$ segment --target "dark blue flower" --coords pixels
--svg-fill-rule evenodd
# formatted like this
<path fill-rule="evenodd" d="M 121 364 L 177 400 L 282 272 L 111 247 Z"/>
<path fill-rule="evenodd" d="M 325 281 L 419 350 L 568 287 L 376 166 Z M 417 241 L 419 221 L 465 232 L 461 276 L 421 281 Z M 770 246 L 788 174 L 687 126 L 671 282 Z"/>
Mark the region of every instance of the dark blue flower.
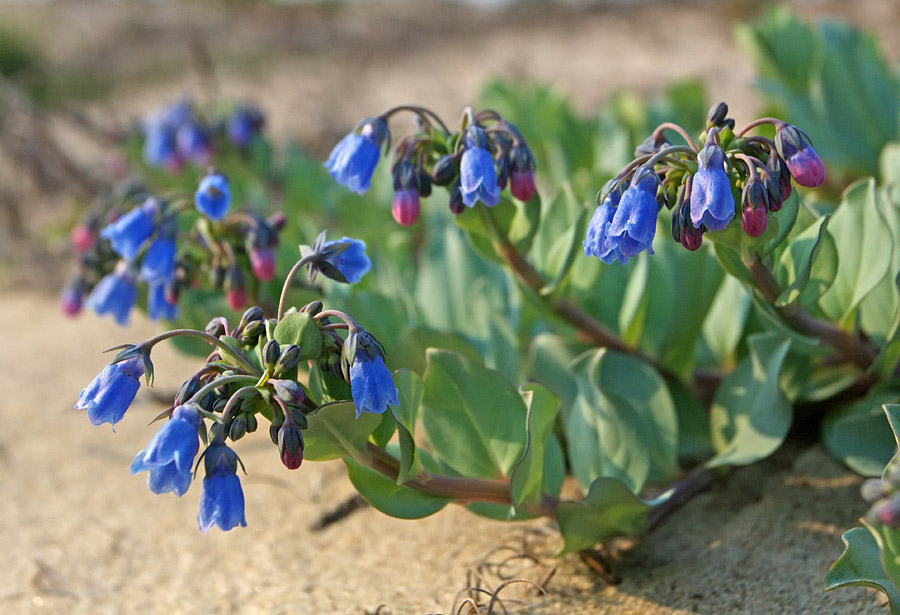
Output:
<path fill-rule="evenodd" d="M 627 258 L 622 257 L 617 246 L 608 241 L 608 233 L 609 225 L 613 219 L 618 204 L 621 198 L 622 191 L 620 186 L 615 186 L 607 193 L 602 202 L 596 209 L 589 223 L 583 245 L 585 256 L 595 256 L 608 265 L 618 259 L 623 263 L 627 262 Z"/>
<path fill-rule="evenodd" d="M 167 319 L 171 321 L 176 319 L 178 315 L 178 308 L 176 303 L 170 302 L 167 290 L 167 282 L 154 282 L 149 285 L 147 301 L 147 314 L 151 320 Z"/>
<path fill-rule="evenodd" d="M 199 449 L 198 429 L 201 422 L 201 416 L 194 405 L 180 405 L 174 409 L 170 418 L 157 432 L 145 449 L 138 453 L 130 467 L 131 474 L 148 471 L 148 487 L 155 493 L 160 494 L 173 491 L 179 496 L 183 495 L 191 484 L 193 460 Z"/>
<path fill-rule="evenodd" d="M 372 263 L 366 252 L 366 244 L 360 240 L 344 237 L 339 240 L 325 242 L 321 250 L 324 261 L 318 265 L 322 274 L 341 282 L 351 283 L 358 283 L 365 274 L 371 269 Z"/>
<path fill-rule="evenodd" d="M 482 129 L 473 125 L 466 133 L 466 148 L 463 153 L 460 164 L 460 188 L 463 201 L 466 206 L 473 207 L 480 199 L 486 206 L 494 206 L 499 202 L 500 194 L 494 162 L 490 154 L 485 148 L 486 138 Z"/>
<path fill-rule="evenodd" d="M 139 356 L 108 365 L 90 383 L 81 393 L 75 405 L 76 409 L 87 411 L 87 415 L 93 426 L 108 422 L 114 426 L 123 416 L 133 401 L 140 386 L 140 378 L 144 373 L 143 359 Z"/>
<path fill-rule="evenodd" d="M 707 144 L 698 155 L 698 171 L 693 177 L 690 198 L 692 222 L 695 228 L 705 227 L 711 231 L 724 230 L 735 215 L 735 205 L 730 181 L 725 169 L 725 155 L 722 149 L 714 144 Z"/>
<path fill-rule="evenodd" d="M 195 196 L 195 205 L 198 210 L 212 220 L 219 220 L 224 217 L 230 205 L 231 195 L 227 179 L 221 173 L 208 173 L 201 181 Z"/>
<path fill-rule="evenodd" d="M 366 119 L 362 127 L 351 132 L 341 139 L 333 149 L 328 159 L 323 165 L 338 183 L 359 194 L 363 194 L 369 189 L 372 176 L 380 157 L 380 146 L 387 133 L 387 124 L 382 118 Z"/>
<path fill-rule="evenodd" d="M 379 414 L 384 412 L 389 405 L 399 405 L 398 392 L 391 375 L 384 362 L 384 351 L 382 345 L 366 330 L 357 330 L 349 335 L 344 345 L 342 356 L 342 370 L 350 382 L 353 401 L 358 419 L 362 412 L 366 412 Z"/>
<path fill-rule="evenodd" d="M 212 152 L 212 145 L 208 134 L 200 125 L 190 120 L 189 122 L 179 127 L 175 134 L 175 140 L 178 157 L 182 159 L 189 160 L 198 165 L 208 165 Z"/>
<path fill-rule="evenodd" d="M 246 527 L 244 512 L 244 498 L 239 479 L 236 474 L 237 459 L 233 451 L 223 444 L 214 442 L 208 447 L 205 458 L 206 475 L 203 480 L 198 521 L 199 529 L 205 532 L 215 525 L 226 532 L 239 525 Z"/>
<path fill-rule="evenodd" d="M 154 219 L 160 203 L 154 198 L 150 198 L 141 206 L 133 209 L 102 229 L 100 233 L 102 237 L 109 240 L 114 251 L 128 261 L 133 260 L 143 244 L 152 234 L 155 228 Z"/>
<path fill-rule="evenodd" d="M 125 263 L 120 261 L 114 272 L 107 275 L 99 281 L 87 299 L 85 305 L 101 316 L 108 313 L 113 315 L 118 324 L 123 325 L 127 324 L 130 312 L 134 304 L 136 296 L 136 283 L 133 275 L 129 272 L 128 267 Z"/>
<path fill-rule="evenodd" d="M 153 123 L 147 122 L 144 129 L 145 137 L 143 151 L 144 161 L 151 166 L 164 168 L 174 171 L 180 166 L 181 162 L 176 146 L 176 137 L 174 132 L 161 123 Z"/>
<path fill-rule="evenodd" d="M 611 251 L 622 264 L 627 263 L 628 259 L 645 250 L 653 255 L 652 244 L 656 229 L 658 207 L 656 196 L 660 182 L 658 176 L 650 169 L 642 167 L 634 175 L 630 186 L 623 194 L 613 217 L 608 226 L 606 242 Z"/>
<path fill-rule="evenodd" d="M 144 256 L 141 263 L 140 277 L 150 284 L 163 283 L 173 279 L 175 272 L 175 264 L 176 246 L 171 237 L 159 237 L 151 243 Z"/>
<path fill-rule="evenodd" d="M 779 126 L 776 132 L 775 142 L 777 150 L 785 162 L 788 170 L 795 181 L 800 185 L 811 188 L 820 186 L 825 180 L 826 172 L 824 164 L 813 148 L 805 134 L 792 125 L 784 124 Z"/>
<path fill-rule="evenodd" d="M 226 132 L 228 137 L 235 146 L 241 149 L 248 147 L 252 140 L 260 131 L 264 123 L 264 117 L 261 111 L 256 107 L 245 105 L 240 105 L 236 107 L 226 123 Z"/>

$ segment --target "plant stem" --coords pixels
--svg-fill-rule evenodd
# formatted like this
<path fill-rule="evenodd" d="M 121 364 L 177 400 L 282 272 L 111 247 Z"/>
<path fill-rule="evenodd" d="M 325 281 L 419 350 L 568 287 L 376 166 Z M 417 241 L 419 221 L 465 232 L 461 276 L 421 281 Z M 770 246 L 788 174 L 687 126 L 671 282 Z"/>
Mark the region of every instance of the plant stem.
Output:
<path fill-rule="evenodd" d="M 819 339 L 821 344 L 831 346 L 846 361 L 866 371 L 873 363 L 879 351 L 874 345 L 857 335 L 850 334 L 835 324 L 815 318 L 796 304 L 791 304 L 780 307 L 776 306 L 776 301 L 781 293 L 781 289 L 771 270 L 764 264 L 758 254 L 753 253 L 752 257 L 744 257 L 743 261 L 748 268 L 761 298 L 771 305 L 790 326 L 799 332 Z"/>
<path fill-rule="evenodd" d="M 698 151 L 698 147 L 690 135 L 681 126 L 671 122 L 664 122 L 655 129 L 652 134 L 661 137 L 664 130 L 668 129 L 677 132 L 695 152 Z"/>
<path fill-rule="evenodd" d="M 162 341 L 178 336 L 185 336 L 198 338 L 216 346 L 230 355 L 235 357 L 241 367 L 250 374 L 260 374 L 260 372 L 239 350 L 231 347 L 221 340 L 207 333 L 196 330 L 188 329 L 174 329 L 160 334 L 150 338 L 142 343 L 140 347 L 149 353 L 153 346 Z"/>
<path fill-rule="evenodd" d="M 301 268 L 311 262 L 317 254 L 312 254 L 298 260 L 287 275 L 285 279 L 279 302 L 277 314 L 277 320 L 280 321 L 284 317 L 286 298 L 295 277 Z"/>
<path fill-rule="evenodd" d="M 711 487 L 713 480 L 713 474 L 711 470 L 701 467 L 691 472 L 683 478 L 674 483 L 667 491 L 674 491 L 667 500 L 656 506 L 648 513 L 647 522 L 647 531 L 654 529 L 668 516 L 680 508 L 695 496 Z"/>
<path fill-rule="evenodd" d="M 453 500 L 457 503 L 464 504 L 476 502 L 503 504 L 509 506 L 513 505 L 508 481 L 457 477 L 438 474 L 425 471 L 420 477 L 404 483 L 406 486 L 428 494 Z M 370 442 L 366 446 L 370 456 L 370 467 L 395 481 L 399 474 L 400 461 L 385 450 Z M 536 509 L 529 509 L 528 512 L 554 518 L 558 499 L 544 495 L 540 507 Z"/>
<path fill-rule="evenodd" d="M 437 114 L 429 109 L 421 106 L 411 105 L 398 105 L 382 113 L 381 116 L 387 118 L 400 111 L 409 111 L 417 114 L 421 116 L 425 116 L 431 118 L 440 126 L 444 133 L 449 134 L 450 132 L 448 128 Z"/>

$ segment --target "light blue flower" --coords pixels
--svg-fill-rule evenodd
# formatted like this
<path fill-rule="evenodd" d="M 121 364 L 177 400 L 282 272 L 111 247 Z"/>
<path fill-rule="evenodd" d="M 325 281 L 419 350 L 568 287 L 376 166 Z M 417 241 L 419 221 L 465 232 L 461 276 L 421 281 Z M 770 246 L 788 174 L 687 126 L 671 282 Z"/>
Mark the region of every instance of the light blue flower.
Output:
<path fill-rule="evenodd" d="M 628 189 L 624 192 L 607 229 L 607 245 L 622 264 L 646 249 L 652 255 L 652 241 L 655 235 L 658 207 L 656 195 L 660 182 L 657 175 L 650 169 L 643 167 L 637 170 Z"/>
<path fill-rule="evenodd" d="M 463 153 L 460 164 L 460 187 L 463 203 L 468 207 L 473 207 L 480 199 L 486 206 L 494 206 L 499 202 L 501 189 L 497 181 L 497 177 L 493 159 L 485 147 L 486 137 L 483 130 L 473 125 L 466 133 L 466 148 Z"/>
<path fill-rule="evenodd" d="M 107 275 L 99 281 L 86 300 L 85 305 L 101 316 L 108 313 L 113 315 L 117 323 L 123 326 L 127 324 L 130 312 L 134 304 L 136 296 L 136 283 L 126 264 L 120 261 L 114 272 Z"/>
<path fill-rule="evenodd" d="M 193 405 L 180 405 L 174 409 L 170 418 L 156 433 L 146 448 L 137 454 L 130 468 L 131 475 L 144 471 L 149 471 L 147 482 L 149 488 L 155 493 L 160 494 L 173 491 L 179 496 L 185 494 L 191 484 L 193 460 L 199 449 L 198 429 L 201 422 L 200 414 Z"/>
<path fill-rule="evenodd" d="M 114 426 L 123 416 L 133 401 L 140 386 L 140 378 L 144 373 L 143 361 L 141 357 L 135 357 L 130 359 L 107 365 L 89 384 L 81 393 L 75 405 L 76 409 L 87 411 L 88 418 L 93 425 L 99 425 L 108 422 Z"/>
<path fill-rule="evenodd" d="M 588 225 L 583 245 L 585 256 L 595 256 L 608 265 L 618 259 L 624 264 L 628 259 L 622 256 L 617 247 L 608 241 L 608 234 L 609 226 L 615 215 L 616 207 L 620 201 L 622 193 L 621 186 L 616 186 L 610 190 L 601 203 L 596 209 Z"/>
<path fill-rule="evenodd" d="M 170 237 L 159 237 L 151 243 L 144 256 L 141 263 L 140 277 L 151 285 L 157 283 L 164 283 L 172 280 L 175 273 L 176 244 Z"/>
<path fill-rule="evenodd" d="M 362 278 L 372 267 L 372 263 L 366 252 L 366 244 L 361 240 L 344 237 L 339 240 L 325 242 L 321 249 L 322 261 L 317 265 L 323 275 L 340 282 L 351 283 L 358 283 Z"/>
<path fill-rule="evenodd" d="M 100 235 L 111 242 L 112 247 L 115 252 L 128 261 L 133 260 L 145 241 L 149 239 L 155 228 L 154 219 L 160 203 L 151 197 L 141 206 L 133 209 L 102 229 Z"/>
<path fill-rule="evenodd" d="M 205 532 L 215 525 L 226 532 L 237 526 L 247 527 L 244 512 L 244 498 L 239 479 L 236 474 L 237 457 L 225 444 L 213 442 L 207 450 L 205 459 L 206 475 L 203 480 L 198 521 L 199 530 Z"/>
<path fill-rule="evenodd" d="M 698 155 L 699 170 L 693 176 L 690 198 L 691 204 L 691 219 L 695 228 L 705 227 L 711 231 L 724 230 L 735 216 L 735 205 L 730 181 L 725 169 L 725 155 L 723 150 L 715 144 L 707 144 Z"/>
<path fill-rule="evenodd" d="M 176 319 L 178 315 L 178 309 L 177 304 L 170 302 L 166 292 L 167 282 L 154 282 L 149 285 L 147 300 L 147 314 L 151 320 L 167 319 L 171 321 Z"/>
<path fill-rule="evenodd" d="M 208 173 L 201 181 L 195 195 L 195 208 L 212 220 L 219 220 L 223 218 L 229 209 L 231 198 L 230 189 L 226 177 L 219 173 Z"/>
<path fill-rule="evenodd" d="M 387 123 L 381 118 L 373 118 L 365 121 L 362 127 L 349 133 L 338 142 L 333 149 L 328 159 L 323 165 L 338 183 L 359 194 L 363 194 L 370 188 L 372 175 L 380 157 L 380 146 L 387 133 Z"/>

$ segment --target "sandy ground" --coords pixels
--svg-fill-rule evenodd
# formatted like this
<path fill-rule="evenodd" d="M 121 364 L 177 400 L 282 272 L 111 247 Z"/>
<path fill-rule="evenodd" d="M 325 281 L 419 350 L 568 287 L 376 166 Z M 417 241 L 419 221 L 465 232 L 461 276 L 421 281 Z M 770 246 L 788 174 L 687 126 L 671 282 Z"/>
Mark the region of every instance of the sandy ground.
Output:
<path fill-rule="evenodd" d="M 6 343 L 0 349 L 0 465 L 0 550 L 7 558 L 0 570 L 0 613 L 87 614 L 397 614 L 454 613 L 472 584 L 494 589 L 505 577 L 545 582 L 546 598 L 524 583 L 503 590 L 510 613 L 647 613 L 886 613 L 886 607 L 868 590 L 821 591 L 825 571 L 842 549 L 839 537 L 865 510 L 858 496 L 859 480 L 834 463 L 814 444 L 794 444 L 762 464 L 739 470 L 619 556 L 614 571 L 623 581 L 614 587 L 574 556 L 551 558 L 559 540 L 549 522 L 505 524 L 484 520 L 453 506 L 422 522 L 398 521 L 366 508 L 318 533 L 310 524 L 353 493 L 340 464 L 305 464 L 299 472 L 287 473 L 264 436 L 242 440 L 238 449 L 250 472 L 244 480 L 249 528 L 204 534 L 196 531 L 197 485 L 181 499 L 149 493 L 142 477 L 128 476 L 128 464 L 154 433 L 146 424 L 161 408 L 144 393 L 115 432 L 91 426 L 72 406 L 79 391 L 106 364 L 101 349 L 154 334 L 157 326 L 139 319 L 126 331 L 89 315 L 73 323 L 59 317 L 53 292 L 67 269 L 52 243 L 0 245 L 3 264 L 0 309 Z M 686 3 L 664 10 L 654 3 L 636 9 L 546 10 L 532 4 L 512 13 L 478 13 L 449 4 L 334 7 L 285 12 L 263 5 L 251 10 L 200 3 L 155 5 L 152 16 L 136 4 L 80 3 L 2 6 L 0 17 L 39 33 L 53 60 L 97 65 L 116 76 L 118 86 L 91 109 L 121 117 L 148 110 L 184 90 L 197 92 L 197 77 L 171 67 L 186 65 L 184 38 L 196 32 L 207 40 L 213 57 L 229 59 L 217 76 L 225 95 L 255 97 L 269 110 L 273 134 L 293 134 L 320 150 L 359 118 L 401 101 L 423 102 L 452 117 L 474 96 L 486 78 L 495 74 L 546 81 L 570 94 L 579 110 L 591 110 L 617 88 L 630 87 L 651 95 L 676 76 L 701 76 L 709 80 L 710 96 L 728 100 L 736 114 L 750 113 L 758 103 L 748 84 L 753 70 L 732 42 L 730 20 L 756 10 L 746 3 Z M 162 347 L 156 357 L 158 389 L 171 390 L 196 368 L 192 362 Z M 856 2 L 852 18 L 862 25 L 887 34 L 897 23 L 893 2 Z M 850 10 L 840 3 L 799 2 L 798 9 L 807 16 Z M 38 202 L 28 225 L 36 234 L 57 212 Z M 892 61 L 900 55 L 900 41 L 884 38 Z"/>

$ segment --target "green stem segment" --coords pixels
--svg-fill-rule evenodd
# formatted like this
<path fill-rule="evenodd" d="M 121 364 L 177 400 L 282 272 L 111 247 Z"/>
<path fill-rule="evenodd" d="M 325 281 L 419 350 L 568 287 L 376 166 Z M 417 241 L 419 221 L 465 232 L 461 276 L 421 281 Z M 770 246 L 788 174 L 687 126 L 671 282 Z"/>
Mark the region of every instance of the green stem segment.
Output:
<path fill-rule="evenodd" d="M 216 346 L 238 360 L 239 366 L 250 374 L 260 375 L 261 372 L 238 350 L 228 345 L 221 340 L 207 333 L 196 330 L 188 329 L 175 329 L 160 334 L 145 341 L 140 345 L 141 349 L 149 354 L 150 350 L 158 343 L 167 339 L 179 336 L 185 336 L 198 338 Z"/>
<path fill-rule="evenodd" d="M 281 321 L 284 314 L 287 295 L 293 283 L 294 279 L 301 268 L 314 260 L 316 256 L 315 254 L 311 254 L 300 259 L 292 268 L 287 275 L 285 279 L 279 302 L 277 314 L 277 320 Z"/>
<path fill-rule="evenodd" d="M 778 307 L 775 302 L 781 293 L 781 289 L 771 270 L 764 264 L 757 253 L 749 257 L 745 256 L 743 260 L 749 271 L 761 298 L 771 305 L 790 326 L 800 333 L 818 338 L 822 344 L 832 347 L 844 360 L 865 371 L 871 367 L 879 351 L 874 345 L 857 335 L 850 334 L 833 323 L 817 319 L 795 304 Z"/>

